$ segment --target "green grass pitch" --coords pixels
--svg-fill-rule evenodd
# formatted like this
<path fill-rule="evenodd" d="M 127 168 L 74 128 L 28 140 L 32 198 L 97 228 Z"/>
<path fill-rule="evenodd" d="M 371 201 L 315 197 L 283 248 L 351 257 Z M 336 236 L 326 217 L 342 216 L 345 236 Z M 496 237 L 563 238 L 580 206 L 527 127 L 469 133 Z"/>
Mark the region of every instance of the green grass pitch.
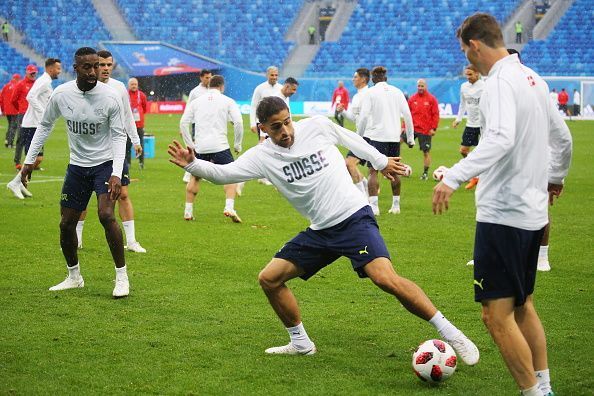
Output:
<path fill-rule="evenodd" d="M 46 145 L 44 171 L 33 174 L 32 199 L 16 200 L 5 188 L 0 196 L 0 233 L 2 257 L 0 268 L 0 394 L 166 394 L 483 395 L 516 394 L 516 387 L 480 319 L 480 306 L 473 302 L 472 269 L 464 265 L 472 255 L 475 216 L 474 193 L 461 189 L 454 194 L 448 214 L 433 216 L 430 203 L 433 181 L 419 181 L 422 159 L 420 150 L 403 147 L 402 158 L 413 167 L 413 176 L 402 183 L 402 215 L 387 215 L 392 198 L 387 181 L 382 180 L 379 223 L 398 272 L 418 283 L 444 314 L 477 343 L 482 361 L 475 367 L 460 366 L 450 381 L 434 388 L 421 383 L 412 373 L 411 354 L 418 343 L 438 336 L 431 326 L 406 312 L 394 299 L 354 273 L 346 259 L 339 260 L 306 283 L 298 279 L 289 283 L 299 300 L 305 325 L 320 352 L 312 357 L 265 356 L 264 348 L 285 344 L 289 338 L 257 284 L 257 273 L 280 247 L 308 224 L 273 188 L 249 182 L 235 204 L 244 224 L 234 224 L 223 216 L 224 198 L 222 187 L 204 182 L 195 204 L 195 222 L 183 221 L 184 196 L 183 171 L 168 162 L 166 145 L 178 135 L 179 116 L 148 116 L 146 129 L 156 136 L 156 158 L 147 160 L 144 172 L 133 166 L 130 193 L 136 213 L 136 235 L 148 254 L 126 253 L 131 283 L 131 297 L 120 300 L 111 299 L 114 275 L 113 265 L 96 212 L 96 201 L 92 197 L 84 232 L 84 248 L 79 254 L 85 289 L 51 293 L 48 288 L 64 279 L 66 269 L 59 245 L 59 193 L 68 158 L 67 137 L 61 120 Z M 550 249 L 551 273 L 538 273 L 535 300 L 547 332 L 552 383 L 558 395 L 590 395 L 594 386 L 593 341 L 594 184 L 592 180 L 593 121 L 568 122 L 574 139 L 574 158 L 564 193 L 551 209 L 552 225 Z M 462 126 L 454 131 L 444 119 L 433 144 L 433 167 L 456 163 Z M 11 150 L 0 147 L 0 181 L 3 187 L 14 174 Z M 246 129 L 244 148 L 256 144 L 256 136 Z M 6 123 L 3 117 L 0 132 L 5 133 Z"/>

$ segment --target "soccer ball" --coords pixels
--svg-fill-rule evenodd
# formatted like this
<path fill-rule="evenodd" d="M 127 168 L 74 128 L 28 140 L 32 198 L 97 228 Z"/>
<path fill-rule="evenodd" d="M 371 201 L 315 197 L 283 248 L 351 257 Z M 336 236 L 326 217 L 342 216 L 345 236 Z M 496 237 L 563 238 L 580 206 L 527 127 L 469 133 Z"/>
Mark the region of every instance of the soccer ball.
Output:
<path fill-rule="evenodd" d="M 423 381 L 433 383 L 438 383 L 443 382 L 449 378 L 455 371 L 457 363 L 457 357 L 452 347 L 444 341 L 436 339 L 432 339 L 421 344 L 413 354 L 412 363 L 415 374 Z"/>
<path fill-rule="evenodd" d="M 449 168 L 448 168 L 444 166 L 440 166 L 434 171 L 432 176 L 434 180 L 438 182 L 442 180 Z"/>
<path fill-rule="evenodd" d="M 405 168 L 405 172 L 403 176 L 408 177 L 410 177 L 412 174 L 412 167 L 410 165 L 404 164 Z"/>

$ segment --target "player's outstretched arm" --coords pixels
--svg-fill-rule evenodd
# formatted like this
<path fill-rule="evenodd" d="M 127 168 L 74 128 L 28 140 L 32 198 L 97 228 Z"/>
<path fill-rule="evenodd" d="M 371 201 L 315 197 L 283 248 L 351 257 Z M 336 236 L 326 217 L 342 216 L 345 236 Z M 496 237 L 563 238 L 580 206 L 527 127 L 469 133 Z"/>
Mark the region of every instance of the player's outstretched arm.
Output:
<path fill-rule="evenodd" d="M 184 148 L 182 146 L 176 139 L 168 147 L 168 153 L 171 157 L 169 161 L 178 166 L 183 168 L 190 164 L 195 158 L 193 150 L 190 147 Z"/>
<path fill-rule="evenodd" d="M 406 172 L 406 165 L 400 161 L 400 157 L 388 157 L 388 162 L 385 168 L 382 169 L 381 172 L 385 177 L 391 181 L 395 181 L 394 175 L 400 175 L 404 176 Z"/>

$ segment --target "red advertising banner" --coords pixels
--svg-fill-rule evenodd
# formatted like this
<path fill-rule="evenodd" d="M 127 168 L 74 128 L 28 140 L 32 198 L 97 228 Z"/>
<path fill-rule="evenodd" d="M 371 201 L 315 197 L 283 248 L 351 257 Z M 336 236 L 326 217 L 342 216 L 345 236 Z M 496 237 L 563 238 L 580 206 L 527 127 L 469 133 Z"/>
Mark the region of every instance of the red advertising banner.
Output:
<path fill-rule="evenodd" d="M 182 101 L 148 101 L 148 113 L 153 113 L 153 114 L 157 113 L 168 114 L 180 114 L 184 111 L 186 103 Z"/>

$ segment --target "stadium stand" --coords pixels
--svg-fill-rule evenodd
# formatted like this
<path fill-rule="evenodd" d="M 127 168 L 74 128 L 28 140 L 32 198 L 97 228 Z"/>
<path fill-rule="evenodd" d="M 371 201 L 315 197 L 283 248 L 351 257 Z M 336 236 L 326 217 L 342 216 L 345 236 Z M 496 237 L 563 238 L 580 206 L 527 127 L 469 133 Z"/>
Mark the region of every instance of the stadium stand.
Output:
<path fill-rule="evenodd" d="M 339 42 L 322 42 L 320 51 L 305 73 L 310 77 L 346 76 L 362 64 L 371 67 L 378 65 L 384 65 L 400 77 L 436 76 L 445 77 L 459 75 L 465 60 L 455 36 L 455 30 L 466 16 L 478 11 L 491 13 L 503 24 L 518 4 L 519 0 L 503 0 L 495 2 L 488 0 L 432 0 L 421 2 L 406 0 L 397 3 L 389 0 L 360 0 Z"/>
<path fill-rule="evenodd" d="M 0 88 L 6 84 L 14 73 L 18 73 L 24 76 L 26 66 L 29 64 L 34 62 L 24 57 L 4 42 L 0 40 L 0 58 L 2 61 L 0 64 Z"/>
<path fill-rule="evenodd" d="M 121 10 L 137 36 L 143 40 L 163 41 L 201 54 L 238 67 L 256 71 L 261 71 L 271 64 L 281 65 L 293 44 L 284 41 L 284 36 L 294 17 L 299 11 L 302 4 L 301 0 L 283 0 L 281 5 L 276 0 L 264 0 L 232 2 L 217 1 L 214 5 L 202 1 L 192 2 L 177 0 L 164 2 L 159 0 L 117 0 Z"/>
<path fill-rule="evenodd" d="M 570 75 L 581 76 L 594 75 L 594 32 L 591 27 L 594 19 L 594 7 L 591 0 L 576 0 L 562 17 L 545 41 L 532 41 L 527 44 L 522 53 L 523 61 L 542 75 Z"/>

